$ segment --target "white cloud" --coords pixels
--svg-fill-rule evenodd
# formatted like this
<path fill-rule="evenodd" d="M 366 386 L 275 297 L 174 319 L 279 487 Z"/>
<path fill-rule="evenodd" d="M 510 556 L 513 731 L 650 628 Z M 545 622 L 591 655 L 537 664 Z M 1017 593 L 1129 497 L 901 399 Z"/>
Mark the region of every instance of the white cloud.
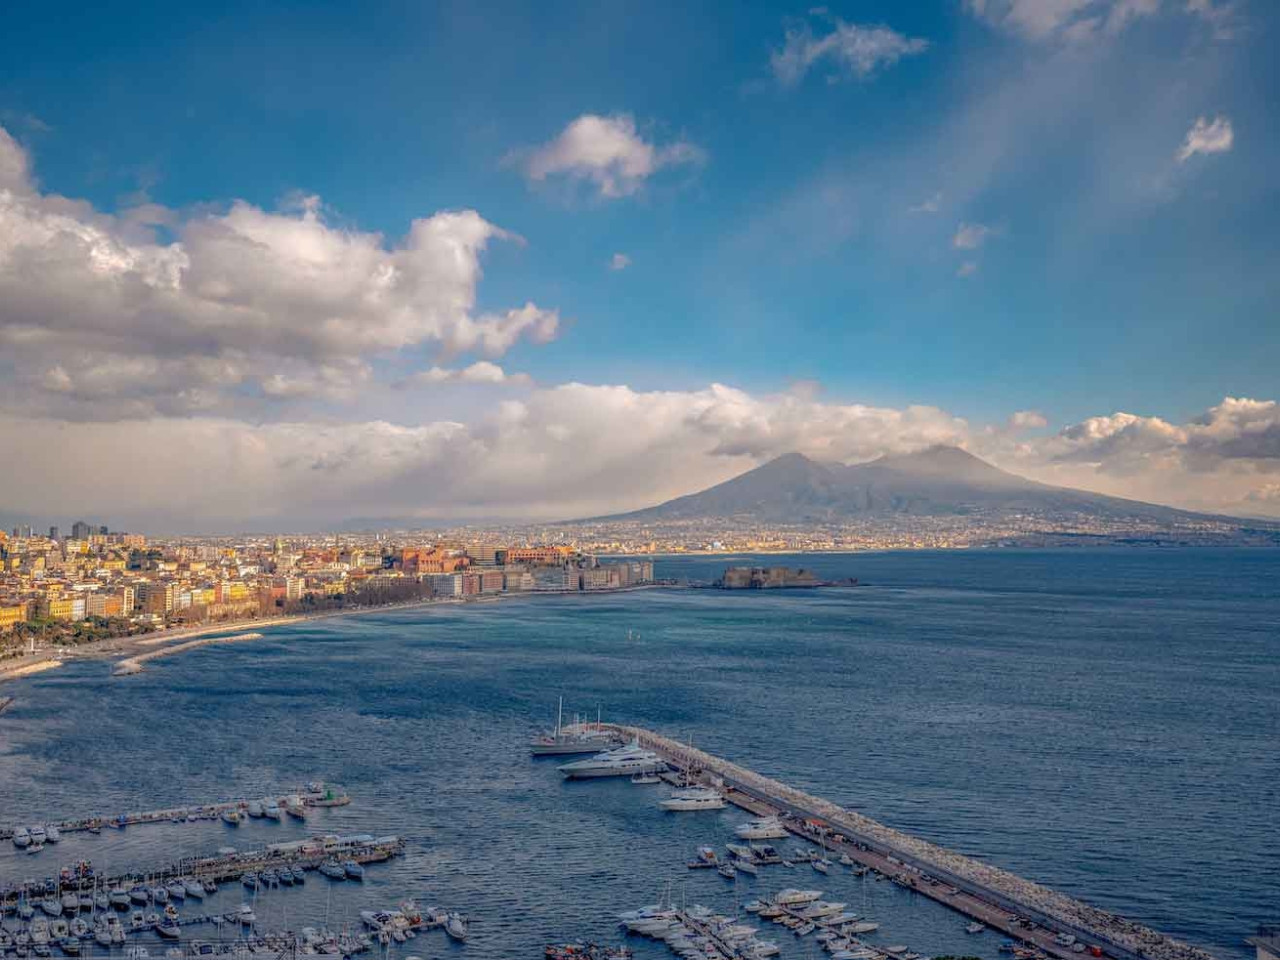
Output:
<path fill-rule="evenodd" d="M 787 30 L 783 47 L 772 54 L 771 66 L 776 79 L 785 86 L 792 86 L 800 82 L 813 67 L 827 62 L 835 69 L 827 76 L 830 83 L 843 78 L 866 79 L 883 67 L 892 66 L 905 57 L 920 54 L 929 48 L 929 42 L 921 38 L 912 38 L 883 25 L 859 25 L 832 18 L 830 31 L 820 36 L 815 34 L 809 24 Z"/>
<path fill-rule="evenodd" d="M 1192 15 L 1210 25 L 1215 39 L 1229 39 L 1233 34 L 1234 10 L 1232 5 L 1217 6 L 1210 0 L 1186 0 L 1185 4 L 1161 0 L 965 0 L 965 8 L 975 16 L 993 25 L 1033 41 L 1061 40 L 1070 43 L 1081 43 L 1119 34 L 1138 20 L 1155 16 L 1166 11 Z"/>
<path fill-rule="evenodd" d="M 908 212 L 914 214 L 934 214 L 940 212 L 943 194 L 938 192 L 931 197 L 924 201 L 909 208 Z"/>
<path fill-rule="evenodd" d="M 312 395 L 337 396 L 367 376 L 369 360 L 414 347 L 431 346 L 446 357 L 469 352 L 498 358 L 521 339 L 542 344 L 557 336 L 559 313 L 530 304 L 501 312 L 475 312 L 483 252 L 491 241 L 517 239 L 470 210 L 445 212 L 413 221 L 404 240 L 389 244 L 381 235 L 330 225 L 318 197 L 299 197 L 287 208 L 273 213 L 238 200 L 222 211 L 181 215 L 153 204 L 110 217 L 85 203 L 36 190 L 25 150 L 0 128 L 0 404 L 38 408 L 44 394 L 55 395 L 60 411 L 77 402 L 93 417 L 202 410 L 230 398 L 243 401 L 247 385 L 274 399 Z M 161 243 L 150 228 L 163 222 L 177 239 Z"/>
<path fill-rule="evenodd" d="M 966 278 L 971 276 L 978 272 L 979 266 L 976 261 L 965 261 L 957 268 L 956 273 L 957 277 Z"/>
<path fill-rule="evenodd" d="M 1187 133 L 1183 143 L 1176 155 L 1179 162 L 1185 162 L 1197 154 L 1211 155 L 1230 151 L 1234 143 L 1234 131 L 1231 121 L 1223 116 L 1216 116 L 1211 122 L 1201 115 L 1195 122 Z"/>
<path fill-rule="evenodd" d="M 614 253 L 609 262 L 609 269 L 613 271 L 620 271 L 624 270 L 630 266 L 632 262 L 631 257 L 624 253 Z"/>
<path fill-rule="evenodd" d="M 1030 410 L 1021 410 L 1013 413 L 1009 419 L 1009 427 L 1015 431 L 1041 429 L 1048 425 L 1047 418 L 1038 411 Z"/>
<path fill-rule="evenodd" d="M 821 401 L 813 390 L 759 396 L 720 384 L 693 391 L 638 391 L 628 387 L 569 383 L 471 407 L 477 414 L 469 424 L 446 419 L 414 426 L 386 423 L 252 422 L 213 416 L 91 423 L 0 416 L 0 445 L 9 452 L 5 506 L 10 512 L 34 516 L 63 514 L 70 503 L 124 525 L 173 530 L 331 526 L 348 517 L 528 518 L 590 515 L 640 506 L 714 484 L 780 454 L 797 450 L 819 459 L 853 462 L 941 443 L 960 445 L 1008 469 L 1042 480 L 1197 508 L 1280 513 L 1270 489 L 1280 480 L 1280 407 L 1275 402 L 1230 398 L 1185 424 L 1125 413 L 1094 417 L 1042 437 L 1022 435 L 1045 425 L 1041 415 L 1022 410 L 997 427 L 982 427 L 933 406 L 886 407 Z M 439 375 L 447 382 L 511 382 L 513 376 L 480 364 Z M 67 449 L 94 470 L 66 470 Z M 147 451 L 145 471 L 136 457 L 120 451 Z"/>
<path fill-rule="evenodd" d="M 508 373 L 500 366 L 489 361 L 479 361 L 463 368 L 450 368 L 434 367 L 416 374 L 408 379 L 407 383 L 434 384 L 447 383 L 531 385 L 532 380 L 526 373 Z"/>
<path fill-rule="evenodd" d="M 682 139 L 665 145 L 648 142 L 638 133 L 634 119 L 625 113 L 606 116 L 584 114 L 571 122 L 556 138 L 524 156 L 522 167 L 529 180 L 540 182 L 559 175 L 594 184 L 601 197 L 612 199 L 629 196 L 637 192 L 649 178 L 665 168 L 703 163 L 706 156 L 702 149 Z"/>
<path fill-rule="evenodd" d="M 991 227 L 978 223 L 961 223 L 953 237 L 952 243 L 955 248 L 961 250 L 975 250 L 981 247 L 993 232 Z"/>

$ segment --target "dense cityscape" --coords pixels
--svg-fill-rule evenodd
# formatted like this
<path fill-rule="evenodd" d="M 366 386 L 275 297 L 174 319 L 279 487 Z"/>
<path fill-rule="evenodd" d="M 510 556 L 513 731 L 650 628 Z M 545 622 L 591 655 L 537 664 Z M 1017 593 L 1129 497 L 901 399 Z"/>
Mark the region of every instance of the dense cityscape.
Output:
<path fill-rule="evenodd" d="M 618 590 L 653 583 L 653 563 L 648 560 L 601 561 L 577 548 L 561 544 L 527 546 L 404 535 L 152 539 L 77 520 L 65 537 L 57 526 L 40 535 L 29 525 L 0 533 L 0 632 L 10 653 L 19 652 L 24 641 L 78 642 L 154 630 L 416 601 L 492 597 L 503 594 Z"/>

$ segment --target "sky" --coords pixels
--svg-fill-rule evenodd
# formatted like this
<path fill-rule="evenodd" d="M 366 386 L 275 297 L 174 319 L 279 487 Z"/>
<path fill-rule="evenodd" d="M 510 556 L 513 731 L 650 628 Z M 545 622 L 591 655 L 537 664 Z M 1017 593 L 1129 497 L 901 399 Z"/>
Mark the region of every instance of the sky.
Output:
<path fill-rule="evenodd" d="M 790 450 L 849 463 L 948 442 L 1031 478 L 1201 510 L 1280 518 L 1280 64 L 1274 56 L 1280 7 L 1262 0 L 957 0 L 791 4 L 72 4 L 17 2 L 7 5 L 0 37 L 0 450 L 0 520 L 51 523 L 82 517 L 149 532 L 324 528 L 354 517 L 420 517 L 425 522 L 568 518 L 642 506 L 719 482 Z"/>

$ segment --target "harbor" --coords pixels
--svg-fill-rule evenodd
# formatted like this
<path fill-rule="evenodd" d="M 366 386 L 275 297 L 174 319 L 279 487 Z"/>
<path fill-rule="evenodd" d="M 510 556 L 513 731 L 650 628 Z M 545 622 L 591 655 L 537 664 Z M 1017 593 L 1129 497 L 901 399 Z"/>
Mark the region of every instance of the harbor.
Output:
<path fill-rule="evenodd" d="M 715 790 L 728 802 L 755 817 L 762 837 L 794 836 L 823 846 L 822 873 L 830 868 L 825 851 L 854 867 L 867 869 L 908 890 L 949 907 L 982 927 L 1002 932 L 1014 942 L 1030 945 L 1045 956 L 1068 960 L 1087 954 L 1125 960 L 1213 960 L 1210 954 L 1130 920 L 1099 909 L 1001 869 L 912 836 L 676 740 L 639 727 L 599 723 L 581 733 L 608 731 L 631 746 L 616 751 L 620 761 L 655 769 L 642 753 L 661 760 L 664 781 L 684 788 L 694 784 Z M 560 768 L 568 778 L 578 771 Z"/>

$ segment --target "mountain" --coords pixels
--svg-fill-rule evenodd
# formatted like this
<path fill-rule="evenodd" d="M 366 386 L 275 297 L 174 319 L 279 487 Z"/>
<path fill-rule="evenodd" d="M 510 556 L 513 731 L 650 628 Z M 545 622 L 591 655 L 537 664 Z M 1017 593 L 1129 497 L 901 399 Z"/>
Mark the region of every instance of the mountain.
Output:
<path fill-rule="evenodd" d="M 620 521 L 674 521 L 739 518 L 766 524 L 792 525 L 843 522 L 859 518 L 966 516 L 989 519 L 1022 515 L 1115 521 L 1136 521 L 1155 526 L 1181 526 L 1206 517 L 1173 508 L 1038 483 L 1000 469 L 957 447 L 935 446 L 914 453 L 886 456 L 871 462 L 849 466 L 815 461 L 797 453 L 787 454 L 712 488 L 648 508 L 597 520 Z"/>

